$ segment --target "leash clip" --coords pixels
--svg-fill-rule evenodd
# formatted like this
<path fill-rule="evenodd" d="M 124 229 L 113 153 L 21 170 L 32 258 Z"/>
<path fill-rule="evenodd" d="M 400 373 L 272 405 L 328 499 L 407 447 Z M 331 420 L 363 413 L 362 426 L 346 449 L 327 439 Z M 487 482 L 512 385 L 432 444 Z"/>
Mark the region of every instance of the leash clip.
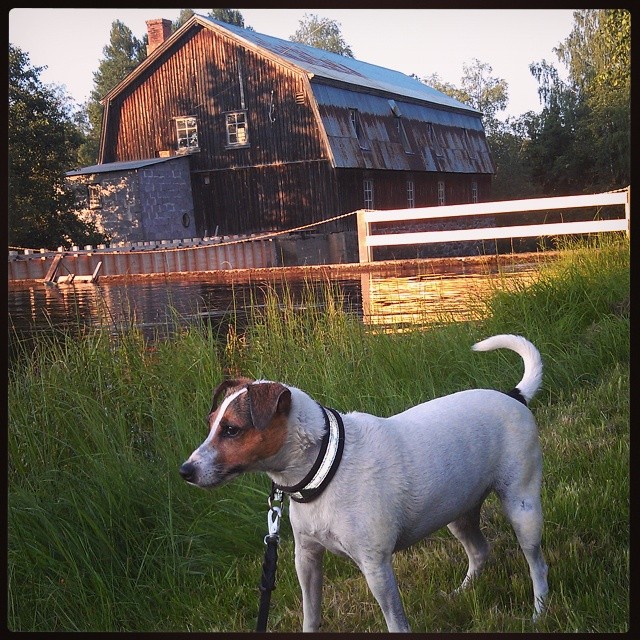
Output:
<path fill-rule="evenodd" d="M 269 509 L 267 516 L 267 525 L 269 533 L 264 539 L 266 545 L 269 538 L 279 540 L 280 521 L 282 514 L 282 505 L 283 495 L 282 491 L 278 489 L 274 489 L 268 499 Z M 280 505 L 275 505 L 276 501 Z"/>
<path fill-rule="evenodd" d="M 281 507 L 275 506 L 270 508 L 267 516 L 268 534 L 265 538 L 265 544 L 267 544 L 267 538 L 274 537 L 279 538 L 280 521 L 282 513 Z"/>

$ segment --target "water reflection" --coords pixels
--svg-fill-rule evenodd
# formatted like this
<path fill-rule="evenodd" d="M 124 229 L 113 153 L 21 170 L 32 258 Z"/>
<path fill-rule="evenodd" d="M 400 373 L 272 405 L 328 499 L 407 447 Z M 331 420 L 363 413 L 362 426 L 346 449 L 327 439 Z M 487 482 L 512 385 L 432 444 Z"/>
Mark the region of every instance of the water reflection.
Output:
<path fill-rule="evenodd" d="M 468 273 L 464 275 L 447 273 L 435 274 L 424 274 L 399 278 L 362 275 L 361 280 L 363 311 L 363 318 L 368 324 L 397 329 L 406 326 L 423 325 L 444 322 L 480 320 L 486 313 L 485 301 L 489 292 L 499 288 L 503 289 L 516 280 L 527 281 L 533 278 L 536 272 L 528 270 L 499 275 L 495 274 Z"/>
<path fill-rule="evenodd" d="M 202 320 L 215 324 L 236 320 L 240 322 L 246 319 L 252 310 L 263 306 L 270 291 L 283 298 L 285 290 L 295 302 L 301 300 L 305 289 L 320 289 L 326 287 L 326 281 L 310 280 L 289 281 L 277 280 L 242 283 L 213 283 L 198 279 L 141 279 L 124 283 L 103 281 L 97 284 L 82 283 L 60 286 L 49 286 L 39 282 L 26 284 L 11 283 L 8 294 L 8 310 L 10 334 L 25 336 L 59 329 L 73 331 L 90 326 L 102 326 L 115 333 L 135 324 L 149 338 L 162 337 L 175 329 L 176 325 Z M 359 280 L 353 279 L 334 282 L 339 289 L 346 311 L 358 313 L 361 308 Z"/>
<path fill-rule="evenodd" d="M 62 286 L 48 286 L 39 282 L 26 284 L 10 283 L 8 295 L 9 334 L 22 337 L 59 329 L 76 331 L 88 326 L 103 326 L 115 333 L 131 325 L 141 328 L 148 338 L 162 336 L 175 329 L 176 323 L 183 324 L 202 319 L 214 324 L 245 320 L 250 310 L 263 306 L 269 291 L 281 296 L 285 290 L 295 303 L 300 303 L 307 289 L 326 290 L 327 278 L 319 276 L 315 280 L 308 277 L 296 280 L 277 279 L 248 282 L 214 283 L 202 278 L 178 279 L 141 279 L 124 282 L 103 281 L 98 284 L 81 283 Z M 470 270 L 442 270 L 438 273 L 408 273 L 384 275 L 358 274 L 330 282 L 340 295 L 345 311 L 356 314 L 367 324 L 378 327 L 394 327 L 446 320 L 473 320 L 484 312 L 481 300 L 492 288 L 504 286 L 515 278 L 529 279 L 537 272 L 532 264 L 498 274 L 488 272 L 486 266 Z"/>

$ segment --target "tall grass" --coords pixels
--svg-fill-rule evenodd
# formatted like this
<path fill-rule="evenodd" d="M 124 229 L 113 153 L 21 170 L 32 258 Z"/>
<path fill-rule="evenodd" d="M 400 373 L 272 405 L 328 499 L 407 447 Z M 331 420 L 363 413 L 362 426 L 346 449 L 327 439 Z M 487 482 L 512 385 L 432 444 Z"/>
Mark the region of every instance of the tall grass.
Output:
<path fill-rule="evenodd" d="M 487 319 L 395 334 L 372 332 L 355 317 L 343 313 L 336 290 L 312 291 L 298 304 L 287 293 L 267 296 L 266 305 L 254 313 L 243 335 L 231 330 L 223 339 L 207 325 L 186 327 L 151 347 L 133 326 L 114 340 L 106 331 L 87 331 L 79 338 L 43 339 L 22 353 L 9 374 L 9 428 L 8 623 L 17 631 L 248 631 L 255 625 L 266 518 L 267 478 L 249 475 L 210 493 L 188 487 L 176 474 L 179 464 L 204 437 L 212 389 L 226 373 L 281 380 L 302 388 L 330 407 L 388 415 L 435 396 L 475 386 L 509 389 L 521 378 L 521 360 L 511 352 L 472 353 L 472 342 L 495 333 L 521 333 L 536 342 L 545 360 L 544 385 L 531 406 L 538 419 L 545 458 L 543 500 L 545 515 L 544 547 L 550 569 L 550 608 L 537 630 L 619 632 L 627 629 L 629 588 L 629 243 L 604 242 L 566 247 L 564 258 L 545 267 L 533 283 L 495 292 L 486 299 Z M 527 567 L 496 501 L 488 500 L 482 524 L 494 548 L 493 560 L 472 589 L 454 599 L 446 595 L 460 583 L 466 569 L 464 550 L 444 531 L 396 556 L 395 564 L 409 620 L 415 631 L 529 631 L 532 597 Z M 331 631 L 384 631 L 384 621 L 358 570 L 345 560 L 326 558 L 324 629 Z M 277 588 L 273 595 L 270 629 L 294 632 L 301 627 L 300 596 L 293 566 L 293 541 L 284 519 Z"/>

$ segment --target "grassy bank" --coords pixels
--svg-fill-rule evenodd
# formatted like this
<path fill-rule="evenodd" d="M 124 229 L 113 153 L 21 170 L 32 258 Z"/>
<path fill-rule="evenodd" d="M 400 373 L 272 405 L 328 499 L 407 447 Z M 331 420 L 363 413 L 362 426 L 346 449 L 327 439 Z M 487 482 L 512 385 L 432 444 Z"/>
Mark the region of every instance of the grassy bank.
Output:
<path fill-rule="evenodd" d="M 531 406 L 538 419 L 545 458 L 543 498 L 545 513 L 544 547 L 549 567 L 550 603 L 538 630 L 618 632 L 628 629 L 629 606 L 629 243 L 606 242 L 599 250 L 590 245 L 567 247 L 565 258 L 544 267 L 536 281 L 488 296 L 486 320 L 398 334 L 373 332 L 343 311 L 327 290 L 324 306 L 310 302 L 295 309 L 288 299 L 273 297 L 252 320 L 247 334 L 220 336 L 208 326 L 185 328 L 173 338 L 150 348 L 134 328 L 116 339 L 102 331 L 63 341 L 43 340 L 21 356 L 9 375 L 9 436 L 8 623 L 16 631 L 248 631 L 254 629 L 266 522 L 267 477 L 247 476 L 211 493 L 188 487 L 176 473 L 180 463 L 204 437 L 212 389 L 227 372 L 280 380 L 302 388 L 329 407 L 388 415 L 435 396 L 475 386 L 509 389 L 521 378 L 521 359 L 511 352 L 471 353 L 472 343 L 494 333 L 520 333 L 538 345 L 545 363 L 544 385 Z M 396 556 L 395 564 L 408 618 L 415 631 L 529 631 L 532 599 L 527 566 L 496 500 L 488 500 L 482 525 L 495 551 L 485 573 L 473 588 L 455 599 L 445 595 L 459 584 L 466 569 L 464 551 L 446 530 Z M 384 621 L 358 570 L 345 560 L 327 557 L 323 629 L 330 631 L 384 631 Z M 293 539 L 284 519 L 277 588 L 273 595 L 269 629 L 294 632 L 301 628 L 300 596 L 293 564 Z"/>

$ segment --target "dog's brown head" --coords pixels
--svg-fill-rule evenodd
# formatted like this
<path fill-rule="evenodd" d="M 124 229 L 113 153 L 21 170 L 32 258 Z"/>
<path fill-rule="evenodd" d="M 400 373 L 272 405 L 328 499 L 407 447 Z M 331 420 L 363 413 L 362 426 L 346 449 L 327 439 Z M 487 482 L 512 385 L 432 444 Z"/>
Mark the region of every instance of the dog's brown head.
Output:
<path fill-rule="evenodd" d="M 214 389 L 212 406 L 208 417 L 209 435 L 180 468 L 180 474 L 188 483 L 205 488 L 211 488 L 238 476 L 242 472 L 253 470 L 259 462 L 275 455 L 283 446 L 287 433 L 287 419 L 291 406 L 291 393 L 288 387 L 278 382 L 256 381 L 246 378 L 237 378 L 224 381 Z"/>

